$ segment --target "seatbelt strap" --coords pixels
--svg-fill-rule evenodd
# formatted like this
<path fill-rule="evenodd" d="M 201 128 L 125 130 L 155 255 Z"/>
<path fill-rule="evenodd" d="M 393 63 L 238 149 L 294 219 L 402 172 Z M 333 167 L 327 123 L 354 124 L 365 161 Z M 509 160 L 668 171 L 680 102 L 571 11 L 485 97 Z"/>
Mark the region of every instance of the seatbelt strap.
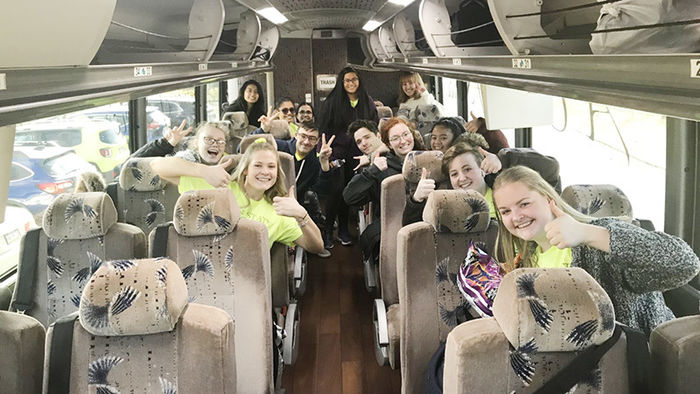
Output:
<path fill-rule="evenodd" d="M 37 228 L 28 231 L 24 236 L 21 247 L 21 260 L 18 269 L 18 276 L 15 287 L 14 294 L 11 304 L 11 310 L 15 310 L 21 313 L 31 310 L 34 305 L 32 300 L 34 289 L 36 271 L 38 262 L 39 246 L 39 238 L 42 228 Z"/>
<path fill-rule="evenodd" d="M 535 392 L 537 394 L 559 394 L 567 392 L 595 368 L 602 357 L 620 338 L 622 330 L 620 325 L 616 324 L 612 337 L 601 344 L 584 350 L 565 367 L 554 376 Z"/>
<path fill-rule="evenodd" d="M 78 311 L 58 319 L 53 326 L 53 332 L 51 342 L 48 379 L 48 394 L 64 394 L 70 392 L 70 378 L 74 324 L 78 317 Z"/>
<path fill-rule="evenodd" d="M 152 249 L 152 257 L 166 257 L 168 238 L 169 227 L 172 225 L 172 221 L 158 225 L 156 228 Z"/>
<path fill-rule="evenodd" d="M 627 346 L 628 385 L 630 393 L 636 393 L 645 394 L 649 393 L 649 384 L 650 368 L 651 362 L 649 349 L 646 335 L 641 331 L 622 325 L 621 327 L 626 336 Z"/>

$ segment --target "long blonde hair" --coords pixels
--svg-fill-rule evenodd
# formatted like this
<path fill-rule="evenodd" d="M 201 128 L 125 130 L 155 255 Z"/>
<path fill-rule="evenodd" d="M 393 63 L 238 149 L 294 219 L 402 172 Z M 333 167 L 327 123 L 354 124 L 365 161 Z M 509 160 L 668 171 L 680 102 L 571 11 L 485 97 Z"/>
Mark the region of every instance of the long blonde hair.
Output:
<path fill-rule="evenodd" d="M 503 170 L 497 177 L 493 186 L 494 205 L 498 206 L 496 199 L 496 193 L 502 186 L 516 182 L 520 182 L 530 190 L 538 193 L 548 200 L 553 200 L 560 209 L 578 221 L 584 223 L 590 223 L 594 218 L 581 213 L 566 203 L 548 182 L 543 179 L 539 173 L 527 167 L 521 166 L 516 166 Z M 512 235 L 505 227 L 498 207 L 496 211 L 499 224 L 498 234 L 496 243 L 499 257 L 505 258 L 505 265 L 508 271 L 519 267 L 536 267 L 536 260 L 532 258 L 537 245 L 535 241 L 527 241 Z M 515 258 L 519 254 L 520 262 L 516 268 Z"/>
<path fill-rule="evenodd" d="M 247 169 L 252 160 L 253 154 L 262 151 L 269 151 L 273 153 L 276 158 L 277 168 L 277 175 L 275 184 L 263 193 L 265 198 L 270 203 L 275 197 L 280 196 L 282 197 L 287 196 L 288 193 L 285 186 L 286 182 L 286 178 L 281 166 L 278 153 L 275 147 L 264 140 L 264 138 L 260 138 L 264 141 L 257 140 L 248 147 L 240 160 L 233 174 L 233 177 L 245 194 L 245 184 L 248 173 Z"/>
<path fill-rule="evenodd" d="M 399 95 L 397 100 L 399 104 L 406 102 L 408 99 L 412 98 L 416 99 L 421 97 L 422 93 L 421 88 L 425 89 L 424 83 L 419 73 L 411 72 L 402 72 L 399 79 Z M 410 80 L 416 84 L 416 91 L 412 97 L 407 96 L 403 90 L 402 84 L 406 81 Z"/>

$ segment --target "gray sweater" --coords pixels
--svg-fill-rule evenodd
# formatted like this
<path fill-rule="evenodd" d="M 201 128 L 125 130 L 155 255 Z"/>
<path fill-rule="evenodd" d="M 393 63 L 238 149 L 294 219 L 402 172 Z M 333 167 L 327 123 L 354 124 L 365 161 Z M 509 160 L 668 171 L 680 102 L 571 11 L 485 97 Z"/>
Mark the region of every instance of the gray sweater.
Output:
<path fill-rule="evenodd" d="M 661 292 L 683 286 L 700 272 L 700 261 L 690 246 L 680 238 L 660 232 L 648 231 L 628 223 L 613 218 L 601 218 L 590 223 L 608 229 L 610 233 L 610 254 L 587 246 L 579 246 L 572 248 L 572 266 L 583 268 L 597 280 L 610 296 L 615 310 L 616 320 L 645 332 L 647 337 L 657 325 L 675 317 L 670 309 L 666 306 Z"/>

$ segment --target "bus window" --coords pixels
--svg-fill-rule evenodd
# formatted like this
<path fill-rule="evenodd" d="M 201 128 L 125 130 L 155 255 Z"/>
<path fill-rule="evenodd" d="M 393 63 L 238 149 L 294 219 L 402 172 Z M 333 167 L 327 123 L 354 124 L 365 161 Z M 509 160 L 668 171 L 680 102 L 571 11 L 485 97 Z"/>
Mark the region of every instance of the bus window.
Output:
<path fill-rule="evenodd" d="M 533 128 L 533 147 L 542 153 L 556 157 L 560 163 L 560 172 L 563 186 L 574 184 L 612 184 L 619 187 L 630 199 L 635 217 L 651 220 L 657 229 L 664 229 L 664 224 L 666 141 L 665 116 L 568 99 L 554 100 L 555 112 L 555 125 Z"/>
<path fill-rule="evenodd" d="M 472 120 L 472 114 L 478 118 L 484 116 L 484 108 L 481 93 L 481 89 L 480 84 L 471 82 L 469 81 L 467 91 L 467 105 L 469 113 L 467 114 L 462 114 L 463 118 L 468 122 Z M 515 147 L 515 129 L 502 129 L 510 147 Z"/>
<path fill-rule="evenodd" d="M 220 117 L 219 91 L 219 82 L 207 84 L 206 94 L 207 98 L 206 102 L 207 118 L 210 121 L 218 121 Z"/>
<path fill-rule="evenodd" d="M 171 127 L 177 127 L 184 119 L 188 126 L 194 126 L 195 118 L 195 101 L 193 88 L 185 88 L 156 95 L 148 96 L 146 99 L 147 107 L 152 107 L 159 111 L 169 119 Z"/>

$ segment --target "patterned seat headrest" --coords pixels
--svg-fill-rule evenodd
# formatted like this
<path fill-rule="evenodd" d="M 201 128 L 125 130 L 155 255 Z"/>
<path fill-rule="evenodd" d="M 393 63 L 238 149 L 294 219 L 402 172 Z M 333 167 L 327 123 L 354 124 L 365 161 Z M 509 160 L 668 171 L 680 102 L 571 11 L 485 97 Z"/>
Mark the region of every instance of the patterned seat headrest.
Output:
<path fill-rule="evenodd" d="M 232 232 L 240 218 L 240 210 L 230 189 L 226 188 L 205 190 L 196 190 L 183 193 L 176 202 L 173 220 L 175 230 L 182 236 L 201 236 L 220 235 Z"/>
<path fill-rule="evenodd" d="M 253 135 L 248 135 L 242 139 L 240 146 L 240 152 L 245 154 L 246 149 L 259 138 L 264 138 L 277 149 L 277 144 L 275 138 L 272 134 L 255 134 Z"/>
<path fill-rule="evenodd" d="M 441 168 L 443 155 L 442 151 L 410 151 L 404 161 L 402 173 L 407 182 L 416 184 L 420 181 L 422 173 L 422 168 L 426 168 L 428 172 L 428 178 L 435 180 L 438 183 L 443 182 L 446 178 L 442 172 Z"/>
<path fill-rule="evenodd" d="M 87 239 L 105 235 L 108 231 L 117 221 L 117 212 L 111 198 L 105 192 L 91 192 L 87 193 L 60 194 L 45 211 L 43 218 L 43 229 L 48 236 L 55 239 Z"/>
<path fill-rule="evenodd" d="M 220 118 L 224 121 L 229 121 L 231 124 L 231 129 L 234 130 L 234 134 L 238 136 L 242 136 L 247 133 L 249 122 L 246 113 L 242 111 L 235 112 L 227 112 Z"/>
<path fill-rule="evenodd" d="M 379 118 L 383 118 L 385 117 L 389 118 L 393 116 L 393 113 L 390 107 L 386 106 L 378 106 L 377 108 L 378 116 Z"/>
<path fill-rule="evenodd" d="M 228 159 L 232 159 L 231 165 L 225 168 L 227 172 L 231 172 L 236 169 L 237 166 L 243 156 L 242 154 L 226 154 L 220 159 L 220 163 L 227 161 Z"/>
<path fill-rule="evenodd" d="M 428 196 L 423 214 L 423 220 L 433 226 L 436 232 L 464 233 L 483 232 L 488 228 L 490 222 L 489 209 L 489 205 L 483 196 L 478 192 L 471 190 L 435 190 Z"/>
<path fill-rule="evenodd" d="M 561 182 L 559 173 L 560 167 L 557 159 L 551 156 L 544 155 L 531 148 L 504 148 L 497 153 L 504 169 L 519 165 L 525 166 L 536 171 L 559 193 L 561 193 Z"/>
<path fill-rule="evenodd" d="M 415 109 L 411 114 L 411 118 L 415 123 L 418 130 L 423 134 L 430 132 L 432 129 L 434 124 L 441 116 L 439 108 L 433 104 L 427 104 L 423 105 L 418 105 Z"/>
<path fill-rule="evenodd" d="M 277 119 L 270 122 L 270 134 L 274 136 L 274 138 L 281 139 L 291 139 L 289 123 L 285 120 L 281 119 Z"/>
<path fill-rule="evenodd" d="M 612 336 L 615 322 L 614 310 L 610 298 L 600 285 L 582 268 L 521 268 L 511 272 L 503 278 L 493 304 L 494 316 L 512 346 L 517 349 L 523 346 L 534 347 L 539 352 L 565 352 L 578 350 L 593 345 L 599 345 Z"/>
<path fill-rule="evenodd" d="M 96 336 L 113 336 L 144 335 L 172 331 L 188 302 L 188 290 L 183 276 L 177 264 L 166 258 L 155 259 L 129 260 L 120 260 L 105 262 L 98 268 L 84 287 L 80 301 L 79 320 L 85 330 Z"/>
<path fill-rule="evenodd" d="M 595 217 L 626 216 L 633 219 L 633 210 L 629 200 L 622 190 L 613 185 L 602 184 L 600 185 L 571 185 L 565 188 L 562 194 L 563 200 L 580 212 Z"/>
<path fill-rule="evenodd" d="M 119 177 L 119 184 L 122 189 L 132 191 L 155 191 L 164 189 L 166 183 L 156 174 L 152 170 L 150 164 L 153 158 L 131 158 L 124 165 Z"/>

